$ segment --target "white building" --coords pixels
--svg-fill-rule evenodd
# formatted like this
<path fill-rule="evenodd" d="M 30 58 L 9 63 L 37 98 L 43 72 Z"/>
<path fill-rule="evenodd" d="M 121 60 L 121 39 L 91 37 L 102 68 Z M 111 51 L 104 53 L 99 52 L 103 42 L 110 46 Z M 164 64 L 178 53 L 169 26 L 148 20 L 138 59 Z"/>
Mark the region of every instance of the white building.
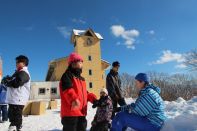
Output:
<path fill-rule="evenodd" d="M 60 98 L 59 87 L 59 81 L 54 81 L 56 82 L 31 82 L 31 89 L 30 96 L 30 100 L 43 99 L 58 99 Z"/>

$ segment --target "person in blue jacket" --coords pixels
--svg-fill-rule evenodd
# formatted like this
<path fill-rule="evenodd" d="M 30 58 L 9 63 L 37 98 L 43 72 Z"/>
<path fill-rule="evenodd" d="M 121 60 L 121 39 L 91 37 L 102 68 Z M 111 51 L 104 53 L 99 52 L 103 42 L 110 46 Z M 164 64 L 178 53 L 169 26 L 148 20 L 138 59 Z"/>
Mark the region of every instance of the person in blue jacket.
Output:
<path fill-rule="evenodd" d="M 3 123 L 7 121 L 8 119 L 8 110 L 6 100 L 7 87 L 2 84 L 0 84 L 0 122 Z M 2 115 L 2 119 L 1 117 Z"/>
<path fill-rule="evenodd" d="M 166 118 L 165 114 L 164 113 L 164 104 L 162 99 L 160 96 L 160 88 L 153 85 L 149 83 L 149 81 L 148 76 L 144 73 L 140 73 L 136 75 L 135 79 L 136 87 L 140 89 L 139 96 L 134 104 L 132 103 L 128 105 L 116 108 L 116 111 L 119 112 L 115 117 L 112 122 L 112 126 L 111 131 L 122 131 L 128 127 L 138 131 L 159 131 L 162 127 Z"/>

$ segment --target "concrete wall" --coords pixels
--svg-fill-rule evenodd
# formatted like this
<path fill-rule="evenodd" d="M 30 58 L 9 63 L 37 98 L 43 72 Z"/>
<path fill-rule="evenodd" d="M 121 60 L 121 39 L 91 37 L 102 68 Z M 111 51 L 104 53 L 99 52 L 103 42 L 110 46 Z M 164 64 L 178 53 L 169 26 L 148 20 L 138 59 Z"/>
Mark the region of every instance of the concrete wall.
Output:
<path fill-rule="evenodd" d="M 57 81 L 55 82 L 31 82 L 31 87 L 30 100 L 43 99 L 56 99 L 60 98 L 59 89 L 59 82 Z M 52 89 L 54 92 L 54 88 L 56 88 L 57 93 L 55 94 L 52 93 Z M 40 90 L 43 90 L 44 88 L 45 92 L 46 93 L 40 93 Z"/>

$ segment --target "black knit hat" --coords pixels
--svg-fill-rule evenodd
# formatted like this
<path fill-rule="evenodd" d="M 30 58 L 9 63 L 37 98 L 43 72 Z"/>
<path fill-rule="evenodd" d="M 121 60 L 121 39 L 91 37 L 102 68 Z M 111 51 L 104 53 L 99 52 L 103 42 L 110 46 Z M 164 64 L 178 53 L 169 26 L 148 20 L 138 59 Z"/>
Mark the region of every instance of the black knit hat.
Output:
<path fill-rule="evenodd" d="M 28 57 L 27 57 L 23 55 L 20 55 L 15 58 L 15 59 L 17 63 L 19 62 L 23 62 L 27 67 L 29 63 L 29 61 Z"/>
<path fill-rule="evenodd" d="M 116 66 L 120 67 L 120 63 L 118 61 L 114 61 L 116 62 L 113 62 L 112 66 L 114 67 L 118 67 Z"/>

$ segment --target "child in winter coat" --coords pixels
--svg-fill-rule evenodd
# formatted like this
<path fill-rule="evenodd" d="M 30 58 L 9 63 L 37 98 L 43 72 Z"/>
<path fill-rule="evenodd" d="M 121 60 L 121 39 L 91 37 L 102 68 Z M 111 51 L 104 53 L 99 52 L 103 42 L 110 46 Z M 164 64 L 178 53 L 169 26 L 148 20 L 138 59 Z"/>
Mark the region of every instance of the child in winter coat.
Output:
<path fill-rule="evenodd" d="M 21 55 L 17 57 L 16 58 L 16 66 L 17 70 L 15 72 L 12 76 L 8 76 L 4 78 L 3 79 L 5 86 L 7 86 L 7 90 L 6 101 L 9 105 L 8 114 L 9 120 L 10 122 L 9 131 L 21 131 L 22 127 L 22 112 L 24 107 L 29 99 L 30 93 L 30 75 L 27 68 L 29 61 L 27 57 L 22 55 Z"/>
<path fill-rule="evenodd" d="M 8 111 L 7 107 L 6 98 L 7 87 L 2 84 L 0 84 L 0 123 L 3 123 L 7 121 L 8 119 Z"/>
<path fill-rule="evenodd" d="M 94 108 L 98 107 L 97 108 L 96 114 L 92 123 L 92 127 L 91 127 L 90 131 L 108 131 L 108 130 L 110 123 L 111 118 L 113 109 L 112 101 L 110 97 L 108 96 L 108 92 L 104 87 L 102 90 L 101 88 L 100 94 L 100 98 L 99 100 L 94 102 L 93 107 Z"/>
<path fill-rule="evenodd" d="M 160 88 L 156 87 L 149 83 L 149 81 L 148 76 L 144 73 L 140 73 L 135 77 L 136 81 L 136 87 L 140 89 L 139 97 L 137 99 L 135 103 L 117 108 L 116 111 L 118 112 L 120 111 L 113 120 L 112 122 L 112 126 L 111 131 L 121 131 L 127 127 L 130 127 L 135 130 L 140 131 L 159 131 L 162 127 L 166 118 L 164 112 L 164 104 L 162 99 L 160 96 Z"/>
<path fill-rule="evenodd" d="M 96 96 L 92 93 L 87 92 L 86 83 L 85 79 L 81 76 L 83 64 L 83 59 L 79 54 L 75 53 L 71 53 L 71 54 L 68 59 L 68 67 L 64 74 L 63 74 L 59 84 L 61 103 L 61 122 L 63 126 L 63 131 L 86 131 L 87 123 L 86 117 L 87 113 L 87 103 L 89 102 L 93 103 L 96 99 Z"/>

